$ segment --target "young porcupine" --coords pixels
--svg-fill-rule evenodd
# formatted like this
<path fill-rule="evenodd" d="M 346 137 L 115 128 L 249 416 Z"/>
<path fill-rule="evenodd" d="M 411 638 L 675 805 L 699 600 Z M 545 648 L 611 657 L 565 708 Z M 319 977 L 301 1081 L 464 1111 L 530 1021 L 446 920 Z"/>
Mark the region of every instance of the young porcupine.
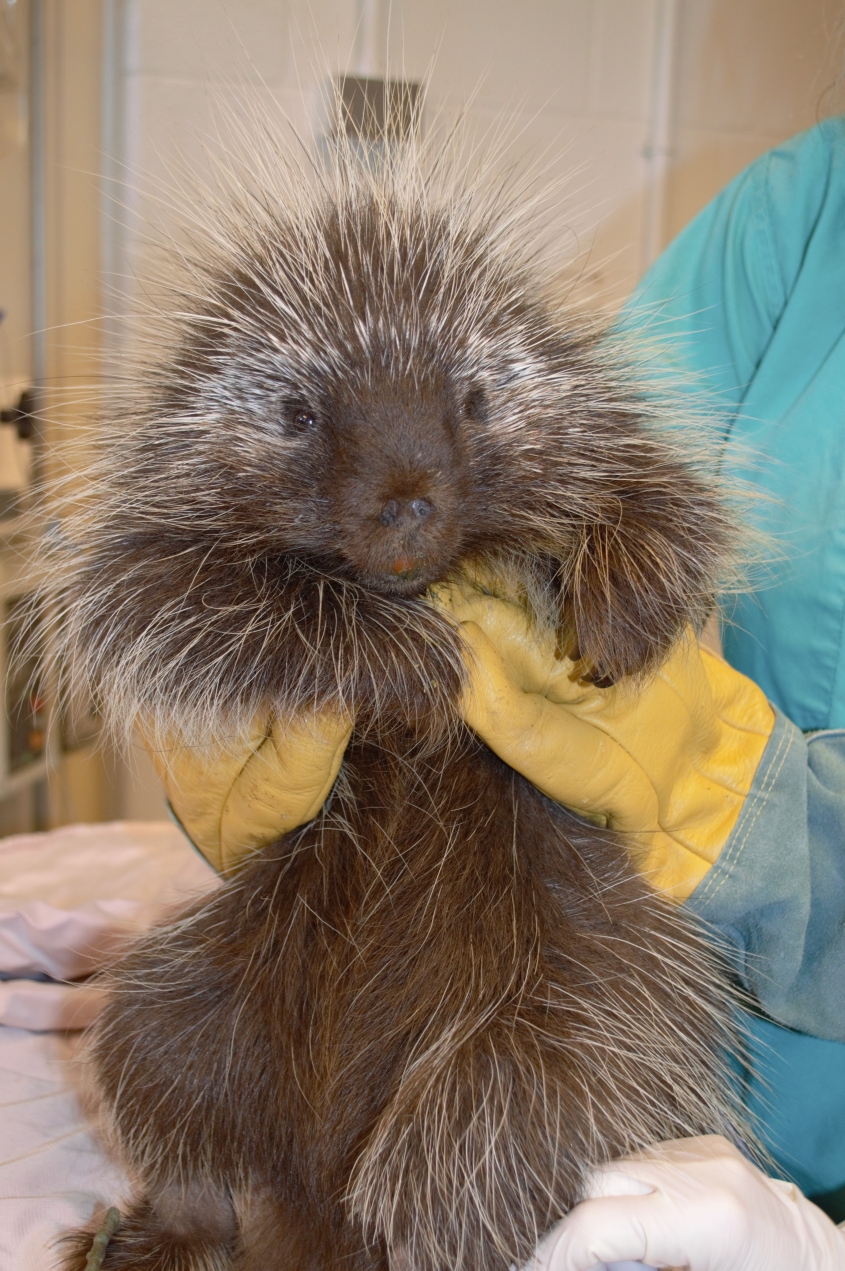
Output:
<path fill-rule="evenodd" d="M 530 213 L 492 177 L 486 187 L 411 145 L 370 163 L 339 145 L 335 159 L 310 171 L 283 153 L 265 156 L 262 174 L 216 207 L 208 233 L 196 240 L 128 419 L 123 419 L 78 532 L 66 629 L 83 675 L 116 720 L 143 719 L 148 734 L 191 742 L 236 732 L 268 701 L 279 716 L 339 704 L 356 726 L 333 797 L 315 821 L 251 856 L 216 895 L 141 940 L 114 970 L 112 996 L 92 1045 L 100 1091 L 139 1188 L 103 1266 L 151 1271 L 404 1267 L 417 1271 L 500 1271 L 527 1261 L 538 1237 L 577 1200 L 593 1165 L 662 1138 L 727 1129 L 732 1115 L 722 1066 L 729 1016 L 714 960 L 680 915 L 635 874 L 623 842 L 556 806 L 484 747 L 459 719 L 464 667 L 458 629 L 425 598 L 426 589 L 464 567 L 509 578 L 599 681 L 653 670 L 686 624 L 701 619 L 732 536 L 729 515 L 604 340 L 543 299 L 529 251 Z M 65 1268 L 83 1268 L 90 1232 L 69 1238 Z"/>

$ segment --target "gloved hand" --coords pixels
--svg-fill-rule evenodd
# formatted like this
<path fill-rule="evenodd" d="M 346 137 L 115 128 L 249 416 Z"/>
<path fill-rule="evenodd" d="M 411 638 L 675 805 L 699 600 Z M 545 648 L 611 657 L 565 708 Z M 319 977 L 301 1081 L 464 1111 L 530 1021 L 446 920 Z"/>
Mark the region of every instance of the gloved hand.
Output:
<path fill-rule="evenodd" d="M 767 1178 L 721 1136 L 708 1136 L 661 1144 L 642 1155 L 614 1162 L 594 1174 L 586 1199 L 543 1239 L 532 1264 L 532 1271 L 581 1271 L 621 1262 L 704 1271 L 841 1271 L 845 1266 L 845 1234 L 792 1184 Z"/>
<path fill-rule="evenodd" d="M 268 843 L 317 815 L 337 776 L 352 729 L 351 720 L 331 713 L 303 716 L 289 722 L 273 718 L 268 711 L 255 719 L 247 739 L 227 749 L 216 746 L 206 749 L 175 745 L 147 744 L 172 808 L 192 841 L 218 871 L 225 872 L 236 866 L 249 851 Z"/>
<path fill-rule="evenodd" d="M 636 862 L 657 889 L 679 900 L 687 899 L 717 858 L 738 818 L 774 724 L 774 713 L 761 690 L 720 658 L 700 648 L 691 631 L 681 639 L 660 672 L 644 684 L 629 682 L 602 689 L 579 682 L 577 665 L 556 652 L 554 636 L 533 628 L 523 607 L 511 599 L 491 595 L 466 579 L 437 589 L 434 601 L 459 623 L 469 652 L 470 680 L 463 706 L 465 720 L 494 751 L 546 794 L 580 814 L 629 835 Z"/>

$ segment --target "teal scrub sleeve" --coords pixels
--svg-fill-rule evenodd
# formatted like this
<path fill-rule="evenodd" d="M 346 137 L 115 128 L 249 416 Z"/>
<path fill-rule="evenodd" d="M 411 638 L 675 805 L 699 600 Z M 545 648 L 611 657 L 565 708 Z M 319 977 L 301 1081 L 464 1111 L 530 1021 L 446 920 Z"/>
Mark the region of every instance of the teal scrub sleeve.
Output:
<path fill-rule="evenodd" d="M 674 240 L 641 281 L 622 312 L 619 327 L 646 341 L 647 371 L 674 371 L 671 388 L 707 398 L 711 426 L 726 438 L 767 353 L 805 268 L 808 249 L 825 211 L 830 209 L 831 184 L 842 183 L 841 163 L 834 162 L 839 150 L 845 157 L 845 119 L 835 118 L 763 156 L 734 179 Z M 781 380 L 794 380 L 799 392 L 809 368 L 800 352 L 794 359 L 778 360 Z M 803 317 L 804 328 L 824 321 L 825 291 L 814 286 L 815 304 Z M 841 305 L 836 304 L 835 331 L 841 331 Z"/>
<path fill-rule="evenodd" d="M 764 564 L 750 570 L 746 593 L 723 598 L 725 657 L 804 731 L 845 727 L 845 121 L 835 118 L 777 148 L 749 167 L 682 233 L 647 275 L 625 312 L 623 326 L 645 333 L 653 368 L 672 367 L 674 381 L 695 395 L 707 390 L 701 412 L 714 435 L 724 475 L 752 492 L 743 514 L 769 541 Z"/>
<path fill-rule="evenodd" d="M 845 1041 L 845 729 L 806 737 L 777 710 L 775 725 L 743 809 L 723 852 L 687 902 L 690 909 L 721 934 L 739 978 L 770 1016 L 791 1028 L 832 1040 Z"/>
<path fill-rule="evenodd" d="M 743 1098 L 783 1177 L 791 1177 L 838 1220 L 845 1218 L 845 1043 L 844 1016 L 842 860 L 845 853 L 845 748 L 839 729 L 845 727 L 845 121 L 835 118 L 789 141 L 750 165 L 674 242 L 642 282 L 622 317 L 622 326 L 645 336 L 652 367 L 667 365 L 686 392 L 710 394 L 708 422 L 719 447 L 724 471 L 763 493 L 752 514 L 783 550 L 754 594 L 738 597 L 723 635 L 726 659 L 756 682 L 782 712 L 759 769 L 756 788 L 717 865 L 693 893 L 690 906 L 722 931 L 744 981 L 771 1018 L 742 1013 L 750 1053 Z"/>
<path fill-rule="evenodd" d="M 728 938 L 745 982 L 776 1021 L 820 1037 L 845 1040 L 845 902 L 842 885 L 845 833 L 845 760 L 839 727 L 845 725 L 843 634 L 845 627 L 845 121 L 835 118 L 798 137 L 754 162 L 695 219 L 658 260 L 626 307 L 622 325 L 658 339 L 658 358 L 717 403 L 712 422 L 723 442 L 723 467 L 771 495 L 759 513 L 782 549 L 756 595 L 739 598 L 724 634 L 725 656 L 783 711 L 758 771 L 757 786 L 717 863 L 695 890 L 689 904 Z M 747 448 L 760 446 L 750 463 Z"/>

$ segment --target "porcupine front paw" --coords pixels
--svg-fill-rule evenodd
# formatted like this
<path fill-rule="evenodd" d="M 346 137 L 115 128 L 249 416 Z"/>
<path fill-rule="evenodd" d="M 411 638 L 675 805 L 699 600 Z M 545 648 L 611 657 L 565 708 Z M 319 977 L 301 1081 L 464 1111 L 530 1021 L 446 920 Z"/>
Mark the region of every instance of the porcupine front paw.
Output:
<path fill-rule="evenodd" d="M 223 1271 L 231 1265 L 236 1233 L 231 1207 L 211 1216 L 205 1227 L 200 1226 L 196 1212 L 181 1210 L 177 1216 L 168 1211 L 167 1202 L 155 1206 L 147 1199 L 137 1201 L 121 1217 L 119 1229 L 109 1240 L 101 1265 L 103 1271 Z M 62 1254 L 61 1271 L 86 1271 L 97 1227 L 71 1233 L 61 1241 Z"/>

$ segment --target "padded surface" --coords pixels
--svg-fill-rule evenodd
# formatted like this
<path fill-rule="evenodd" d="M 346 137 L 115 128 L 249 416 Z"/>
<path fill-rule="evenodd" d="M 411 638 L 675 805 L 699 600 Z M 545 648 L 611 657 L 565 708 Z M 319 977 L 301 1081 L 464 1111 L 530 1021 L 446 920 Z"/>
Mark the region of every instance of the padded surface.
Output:
<path fill-rule="evenodd" d="M 78 1058 L 82 1033 L 50 1030 L 82 1026 L 94 1018 L 101 999 L 99 988 L 71 982 L 103 965 L 116 949 L 174 906 L 217 885 L 217 877 L 171 822 L 151 824 L 122 823 L 69 827 L 44 834 L 17 836 L 0 841 L 0 1271 L 52 1271 L 57 1261 L 55 1242 L 66 1230 L 84 1224 L 111 1204 L 120 1206 L 127 1193 L 127 1181 L 98 1138 L 95 1114 L 86 1115 L 81 1089 L 85 1071 Z"/>

